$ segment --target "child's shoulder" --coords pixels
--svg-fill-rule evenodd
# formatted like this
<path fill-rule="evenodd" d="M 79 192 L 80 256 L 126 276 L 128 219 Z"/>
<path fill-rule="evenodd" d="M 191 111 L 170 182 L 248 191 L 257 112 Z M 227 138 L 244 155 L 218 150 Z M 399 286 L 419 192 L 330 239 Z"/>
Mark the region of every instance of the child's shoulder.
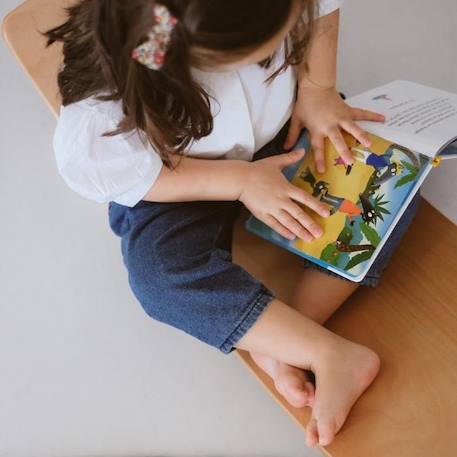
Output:
<path fill-rule="evenodd" d="M 53 139 L 53 143 L 56 154 L 67 157 L 73 151 L 87 150 L 98 144 L 105 134 L 116 130 L 120 122 L 123 118 L 122 104 L 118 101 L 106 100 L 101 100 L 96 96 L 92 96 L 61 107 Z"/>
<path fill-rule="evenodd" d="M 100 100 L 100 95 L 95 95 L 61 107 L 60 111 L 59 120 L 64 120 L 68 117 L 74 118 L 75 117 L 82 117 L 93 118 L 104 117 L 110 119 L 115 122 L 119 122 L 123 116 L 121 101 L 105 100 Z"/>

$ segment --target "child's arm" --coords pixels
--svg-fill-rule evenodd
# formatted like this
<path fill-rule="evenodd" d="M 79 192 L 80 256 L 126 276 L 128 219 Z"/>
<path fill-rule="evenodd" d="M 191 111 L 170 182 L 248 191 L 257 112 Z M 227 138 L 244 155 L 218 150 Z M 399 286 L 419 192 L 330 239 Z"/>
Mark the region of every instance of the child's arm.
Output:
<path fill-rule="evenodd" d="M 310 46 L 308 54 L 308 72 L 303 64 L 299 69 L 299 87 L 304 89 L 311 88 L 335 89 L 337 80 L 337 61 L 340 13 L 338 9 L 336 11 L 328 15 L 318 18 L 315 23 L 315 29 Z"/>
<path fill-rule="evenodd" d="M 314 36 L 311 42 L 307 60 L 308 64 L 308 72 L 303 66 L 299 69 L 298 94 L 297 101 L 293 115 L 289 134 L 285 144 L 286 149 L 291 148 L 296 142 L 303 128 L 308 128 L 318 171 L 325 172 L 324 147 L 324 139 L 328 137 L 346 163 L 349 164 L 353 162 L 352 156 L 342 136 L 341 129 L 351 134 L 365 146 L 370 147 L 370 142 L 367 135 L 354 121 L 359 120 L 366 120 L 384 122 L 384 117 L 379 114 L 364 110 L 351 108 L 343 101 L 336 90 L 337 68 L 337 57 L 339 26 L 339 9 L 330 14 L 316 19 Z"/>
<path fill-rule="evenodd" d="M 252 162 L 237 160 L 198 159 L 185 156 L 172 156 L 176 168 L 170 170 L 165 167 L 159 154 L 137 134 L 128 134 L 107 136 L 103 133 L 115 130 L 118 124 L 109 111 L 118 109 L 118 105 L 100 105 L 91 99 L 68 105 L 61 109 L 59 120 L 54 138 L 54 148 L 59 172 L 70 188 L 87 198 L 100 202 L 115 202 L 132 207 L 141 200 L 157 202 L 214 201 L 240 201 L 258 218 L 286 237 L 296 235 L 305 240 L 320 233 L 320 228 L 300 206 L 301 204 L 325 216 L 328 212 L 323 204 L 303 190 L 289 183 L 281 171 L 284 167 L 294 164 L 303 157 L 303 151 L 283 154 Z"/>
<path fill-rule="evenodd" d="M 219 160 L 201 159 L 176 155 L 172 155 L 171 159 L 176 168 L 172 169 L 163 166 L 159 177 L 143 199 L 148 201 L 159 202 L 179 202 L 200 200 L 205 201 L 232 201 L 237 200 L 242 191 L 243 183 L 248 172 L 249 162 L 238 160 Z"/>
<path fill-rule="evenodd" d="M 321 227 L 301 208 L 300 204 L 309 208 L 325 218 L 330 214 L 325 205 L 311 195 L 288 182 L 280 170 L 295 163 L 303 157 L 303 150 L 291 153 L 283 154 L 252 162 L 236 160 L 210 160 L 173 156 L 174 163 L 180 160 L 179 165 L 173 170 L 163 167 L 158 178 L 143 200 L 159 202 L 206 201 L 231 201 L 239 200 L 259 219 L 286 238 L 293 239 L 297 236 L 306 241 L 311 241 L 323 234 Z"/>

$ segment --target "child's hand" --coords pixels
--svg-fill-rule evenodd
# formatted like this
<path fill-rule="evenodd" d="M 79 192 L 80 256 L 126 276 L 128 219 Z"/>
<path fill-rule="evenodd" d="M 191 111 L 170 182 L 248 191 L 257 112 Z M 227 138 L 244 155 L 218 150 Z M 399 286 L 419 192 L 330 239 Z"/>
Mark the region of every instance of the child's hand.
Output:
<path fill-rule="evenodd" d="M 341 129 L 352 135 L 365 147 L 370 147 L 371 143 L 366 132 L 353 121 L 369 120 L 368 121 L 384 122 L 385 118 L 380 114 L 365 110 L 350 107 L 342 99 L 335 89 L 328 89 L 301 87 L 298 92 L 298 96 L 292 117 L 291 124 L 285 146 L 286 150 L 292 148 L 296 143 L 303 128 L 307 128 L 310 133 L 310 142 L 314 153 L 317 170 L 321 173 L 325 172 L 324 141 L 326 137 L 330 139 L 338 152 L 347 165 L 353 164 L 353 157 L 341 133 Z"/>
<path fill-rule="evenodd" d="M 323 235 L 323 229 L 298 205 L 301 204 L 310 208 L 323 217 L 329 217 L 329 211 L 324 204 L 303 190 L 289 183 L 281 171 L 282 169 L 299 161 L 304 155 L 304 149 L 271 157 L 249 163 L 248 170 L 244 178 L 242 190 L 238 199 L 250 210 L 253 215 L 284 237 L 293 240 L 296 236 L 308 242 Z"/>

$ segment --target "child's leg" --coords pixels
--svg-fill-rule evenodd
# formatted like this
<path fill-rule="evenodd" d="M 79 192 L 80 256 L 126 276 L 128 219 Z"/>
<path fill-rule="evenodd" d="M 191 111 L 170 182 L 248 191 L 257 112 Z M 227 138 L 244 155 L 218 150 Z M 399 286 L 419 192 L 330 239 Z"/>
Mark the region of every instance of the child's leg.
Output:
<path fill-rule="evenodd" d="M 221 237 L 227 245 L 222 229 L 227 224 L 227 211 L 236 215 L 235 206 L 229 202 L 193 202 L 186 204 L 157 204 L 141 202 L 132 209 L 112 204 L 110 210 L 110 223 L 115 233 L 122 237 L 121 243 L 124 263 L 128 269 L 130 286 L 146 312 L 155 319 L 182 330 L 226 353 L 230 352 L 235 346 L 261 353 L 287 364 L 312 369 L 316 376 L 317 384 L 314 407 L 315 428 L 310 428 L 309 443 L 314 445 L 318 429 L 322 444 L 328 444 L 345 419 L 353 403 L 373 379 L 378 369 L 378 359 L 371 351 L 335 335 L 274 298 L 273 294 L 259 281 L 232 261 L 230 252 L 220 247 Z"/>
<path fill-rule="evenodd" d="M 306 316 L 321 324 L 325 322 L 357 288 L 357 284 L 342 280 L 316 270 L 309 268 L 303 274 L 296 287 L 291 305 Z M 312 403 L 313 388 L 308 381 L 308 377 L 303 371 L 275 360 L 263 354 L 252 352 L 251 355 L 255 362 L 274 379 L 277 390 L 295 407 L 302 407 Z M 368 286 L 373 286 L 377 284 L 391 257 L 414 218 L 420 205 L 421 197 L 417 194 L 404 213 L 400 221 L 391 235 L 370 269 L 363 283 Z"/>
<path fill-rule="evenodd" d="M 275 299 L 268 306 L 253 326 L 235 345 L 239 348 L 251 352 L 264 354 L 289 365 L 312 370 L 316 377 L 316 390 L 312 418 L 308 426 L 307 441 L 311 447 L 317 444 L 328 445 L 343 424 L 353 404 L 371 383 L 379 371 L 379 358 L 371 350 L 340 337 L 309 319 L 296 310 Z"/>
<path fill-rule="evenodd" d="M 296 286 L 290 306 L 294 308 L 302 314 L 318 323 L 323 324 L 347 299 L 357 288 L 358 284 L 341 280 L 312 268 L 307 268 L 303 273 Z M 273 359 L 267 355 L 251 352 L 250 354 L 255 363 L 273 379 L 276 388 L 292 406 L 299 408 L 313 404 L 314 386 L 310 383 L 307 375 L 304 370 L 295 367 Z"/>
<path fill-rule="evenodd" d="M 315 321 L 321 324 L 325 323 L 336 311 L 358 288 L 358 284 L 353 282 L 345 281 L 312 268 L 305 269 L 296 285 L 290 306 L 296 309 L 302 314 Z"/>

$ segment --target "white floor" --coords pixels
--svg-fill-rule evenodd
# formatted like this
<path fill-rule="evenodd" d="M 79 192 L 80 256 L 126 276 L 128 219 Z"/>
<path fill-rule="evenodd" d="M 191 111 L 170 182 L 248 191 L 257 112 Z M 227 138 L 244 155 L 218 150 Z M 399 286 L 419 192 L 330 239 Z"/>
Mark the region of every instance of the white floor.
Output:
<path fill-rule="evenodd" d="M 0 240 L 0 456 L 90 456 L 259 456 L 304 457 L 314 455 L 305 449 L 302 434 L 234 357 L 226 357 L 169 328 L 157 324 L 145 315 L 129 290 L 117 240 L 107 225 L 106 207 L 82 199 L 68 190 L 56 172 L 51 146 L 55 121 L 2 43 L 0 47 L 0 207 L 1 211 Z M 342 46 L 341 88 L 351 94 L 396 78 L 413 79 L 457 92 L 455 33 L 457 6 L 454 0 L 441 0 L 439 6 L 427 0 L 413 0 L 374 2 L 351 0 L 344 9 Z M 457 223 L 457 161 L 437 170 L 423 193 L 446 214 Z M 20 3 L 16 0 L 1 0 L 0 17 Z"/>

